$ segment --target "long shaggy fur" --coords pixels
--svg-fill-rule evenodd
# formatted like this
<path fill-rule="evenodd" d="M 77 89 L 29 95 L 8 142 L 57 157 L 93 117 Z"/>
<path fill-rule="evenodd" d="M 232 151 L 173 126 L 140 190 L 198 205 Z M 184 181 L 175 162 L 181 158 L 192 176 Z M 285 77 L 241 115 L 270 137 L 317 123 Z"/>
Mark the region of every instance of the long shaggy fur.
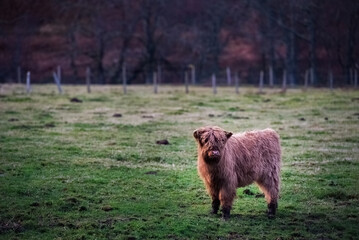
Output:
<path fill-rule="evenodd" d="M 274 130 L 270 129 L 233 134 L 218 127 L 204 127 L 196 130 L 193 134 L 198 144 L 198 172 L 204 183 L 210 196 L 212 197 L 212 212 L 216 214 L 221 204 L 223 216 L 226 220 L 229 216 L 233 201 L 236 195 L 236 189 L 250 184 L 254 182 L 258 185 L 265 195 L 268 206 L 268 217 L 274 217 L 277 207 L 277 201 L 279 196 L 280 182 L 281 150 L 279 136 Z"/>

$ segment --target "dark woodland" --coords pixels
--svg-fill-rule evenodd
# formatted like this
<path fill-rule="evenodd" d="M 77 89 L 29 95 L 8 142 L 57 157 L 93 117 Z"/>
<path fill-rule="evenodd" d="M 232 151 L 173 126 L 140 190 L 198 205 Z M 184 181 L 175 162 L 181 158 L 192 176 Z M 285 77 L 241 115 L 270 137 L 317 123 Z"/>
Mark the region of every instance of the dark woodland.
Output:
<path fill-rule="evenodd" d="M 215 73 L 221 84 L 232 84 L 226 82 L 226 71 L 230 70 L 232 75 L 238 74 L 242 83 L 257 83 L 260 71 L 263 71 L 265 85 L 279 85 L 285 71 L 289 87 L 302 85 L 308 74 L 311 86 L 327 86 L 329 76 L 333 77 L 336 86 L 354 86 L 359 68 L 359 0 L 289 0 L 285 1 L 275 0 L 110 0 L 103 1 L 87 0 L 1 0 L 0 5 L 0 82 L 15 83 L 24 82 L 26 71 L 31 71 L 32 81 L 36 83 L 53 82 L 52 73 L 60 65 L 62 69 L 62 82 L 69 84 L 85 84 L 86 67 L 91 68 L 92 82 L 98 84 L 121 84 L 122 69 L 127 68 L 128 84 L 151 83 L 154 71 L 161 75 L 160 82 L 167 84 L 183 83 L 185 72 L 195 68 L 197 84 L 205 85 L 210 83 L 211 75 Z"/>

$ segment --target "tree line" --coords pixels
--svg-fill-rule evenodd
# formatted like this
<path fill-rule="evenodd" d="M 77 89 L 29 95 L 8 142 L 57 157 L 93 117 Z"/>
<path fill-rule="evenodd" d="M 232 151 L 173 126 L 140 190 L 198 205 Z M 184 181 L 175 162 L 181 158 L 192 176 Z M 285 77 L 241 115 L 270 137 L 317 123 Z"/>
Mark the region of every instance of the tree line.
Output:
<path fill-rule="evenodd" d="M 31 70 L 34 81 L 41 82 L 49 81 L 58 65 L 63 69 L 63 82 L 74 83 L 84 82 L 87 67 L 90 67 L 94 83 L 121 83 L 124 67 L 126 67 L 128 83 L 152 83 L 154 74 L 169 83 L 183 81 L 185 74 L 195 68 L 196 79 L 200 83 L 211 79 L 213 74 L 224 80 L 229 68 L 233 74 L 238 74 L 243 82 L 257 82 L 261 71 L 265 82 L 271 85 L 280 83 L 284 71 L 290 85 L 296 85 L 308 78 L 311 85 L 320 85 L 326 82 L 328 75 L 335 76 L 337 84 L 342 85 L 354 84 L 359 66 L 358 59 L 358 48 L 359 2 L 355 0 L 308 0 L 304 1 L 256 0 L 110 0 L 103 1 L 87 0 L 35 0 L 31 1 L 13 0 L 2 0 L 0 6 L 0 81 L 20 81 L 22 72 Z"/>

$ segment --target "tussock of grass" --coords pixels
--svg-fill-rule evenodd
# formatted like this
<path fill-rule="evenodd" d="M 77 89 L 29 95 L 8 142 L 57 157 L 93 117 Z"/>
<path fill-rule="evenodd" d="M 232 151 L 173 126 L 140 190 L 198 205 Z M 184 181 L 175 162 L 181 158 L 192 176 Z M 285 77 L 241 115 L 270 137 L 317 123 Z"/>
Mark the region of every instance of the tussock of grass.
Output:
<path fill-rule="evenodd" d="M 358 147 L 358 101 L 351 101 L 359 97 L 358 92 L 349 90 L 332 92 L 318 89 L 305 92 L 291 88 L 285 95 L 274 89 L 266 90 L 266 94 L 256 94 L 256 89 L 244 88 L 238 96 L 229 88 L 218 88 L 218 93 L 215 97 L 209 88 L 194 87 L 190 89 L 190 94 L 185 94 L 183 88 L 160 86 L 158 95 L 153 95 L 151 86 L 128 86 L 128 95 L 122 95 L 121 86 L 94 86 L 90 95 L 83 86 L 64 86 L 64 95 L 55 94 L 56 87 L 49 85 L 33 86 L 33 94 L 25 95 L 23 86 L 6 85 L 0 99 L 0 239 L 226 239 L 352 239 L 359 235 L 357 225 L 359 218 L 358 174 L 359 170 Z M 196 171 L 196 148 L 192 135 L 193 129 L 205 125 L 218 125 L 233 132 L 271 127 L 280 132 L 283 151 L 282 189 L 277 218 L 269 221 L 265 215 L 266 207 L 265 201 L 255 184 L 239 190 L 233 208 L 233 215 L 229 222 L 222 221 L 219 215 L 215 216 L 209 215 L 210 201 Z M 168 139 L 169 145 L 157 145 L 156 140 Z M 69 102 L 74 97 L 81 99 L 81 103 Z"/>

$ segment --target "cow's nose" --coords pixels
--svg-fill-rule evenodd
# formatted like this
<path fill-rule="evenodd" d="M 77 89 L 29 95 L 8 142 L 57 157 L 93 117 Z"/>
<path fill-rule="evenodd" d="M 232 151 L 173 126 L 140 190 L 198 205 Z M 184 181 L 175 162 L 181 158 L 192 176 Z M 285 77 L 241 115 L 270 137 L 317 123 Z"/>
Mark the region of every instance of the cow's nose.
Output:
<path fill-rule="evenodd" d="M 218 150 L 217 150 L 210 151 L 213 153 L 211 155 L 217 156 L 221 155 L 220 154 Z"/>

